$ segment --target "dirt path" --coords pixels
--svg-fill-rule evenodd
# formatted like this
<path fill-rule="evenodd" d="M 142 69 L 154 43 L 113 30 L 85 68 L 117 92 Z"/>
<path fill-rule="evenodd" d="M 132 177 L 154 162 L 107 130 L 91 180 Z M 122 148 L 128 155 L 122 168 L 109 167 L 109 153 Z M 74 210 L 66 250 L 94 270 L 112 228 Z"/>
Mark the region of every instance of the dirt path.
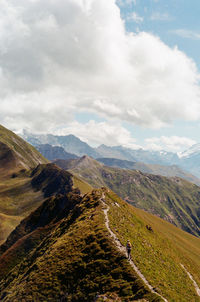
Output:
<path fill-rule="evenodd" d="M 126 249 L 121 243 L 119 239 L 117 237 L 112 231 L 110 228 L 109 224 L 109 220 L 108 215 L 109 207 L 106 203 L 105 200 L 105 196 L 103 193 L 102 196 L 100 200 L 102 201 L 104 207 L 103 209 L 105 216 L 105 224 L 109 232 L 111 237 L 114 241 L 118 249 L 126 256 L 127 256 Z M 156 294 L 162 298 L 165 302 L 168 302 L 168 300 L 163 297 L 158 293 L 154 290 L 154 289 L 149 283 L 141 272 L 131 259 L 129 262 L 132 267 L 138 275 L 144 282 L 148 288 L 149 288 L 151 292 Z"/>
<path fill-rule="evenodd" d="M 181 264 L 181 266 L 185 271 L 189 277 L 192 281 L 193 283 L 198 296 L 200 296 L 200 289 L 197 284 L 195 280 L 194 280 L 192 276 L 187 270 L 184 266 L 184 265 Z"/>

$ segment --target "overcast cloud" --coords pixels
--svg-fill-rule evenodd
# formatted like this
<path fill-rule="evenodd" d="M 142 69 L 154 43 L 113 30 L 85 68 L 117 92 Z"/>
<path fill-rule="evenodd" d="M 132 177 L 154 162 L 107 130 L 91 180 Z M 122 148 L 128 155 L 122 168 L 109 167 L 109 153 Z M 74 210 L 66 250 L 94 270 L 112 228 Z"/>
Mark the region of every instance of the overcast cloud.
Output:
<path fill-rule="evenodd" d="M 158 38 L 148 33 L 142 32 L 135 34 L 127 33 L 123 22 L 120 16 L 120 11 L 114 0 L 2 0 L 0 14 L 0 119 L 2 124 L 17 130 L 28 128 L 33 131 L 53 132 L 60 127 L 66 127 L 68 123 L 72 123 L 74 113 L 80 110 L 94 112 L 107 119 L 108 123 L 114 118 L 118 121 L 118 126 L 123 121 L 144 126 L 157 128 L 170 123 L 175 120 L 198 120 L 200 116 L 200 101 L 199 76 L 195 63 L 177 48 L 171 49 Z"/>

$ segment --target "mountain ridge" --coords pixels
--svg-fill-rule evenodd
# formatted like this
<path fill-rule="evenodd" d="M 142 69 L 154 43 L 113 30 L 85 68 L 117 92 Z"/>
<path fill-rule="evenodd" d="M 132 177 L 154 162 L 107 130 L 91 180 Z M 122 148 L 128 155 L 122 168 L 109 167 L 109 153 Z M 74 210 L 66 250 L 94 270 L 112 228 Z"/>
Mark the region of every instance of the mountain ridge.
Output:
<path fill-rule="evenodd" d="M 176 177 L 169 178 L 162 176 L 144 173 L 134 170 L 127 170 L 111 167 L 107 167 L 93 159 L 90 159 L 90 163 L 89 165 L 87 157 L 82 157 L 81 159 L 69 161 L 67 166 L 64 167 L 72 173 L 85 180 L 94 187 L 98 188 L 104 186 L 109 188 L 125 200 L 135 206 L 157 215 L 183 229 L 197 236 L 200 236 L 200 203 L 199 205 L 200 188 L 197 186 L 180 178 Z"/>
<path fill-rule="evenodd" d="M 110 297 L 110 301 L 137 301 L 142 299 L 154 302 L 163 301 L 162 297 L 168 301 L 179 301 L 186 302 L 190 300 L 199 298 L 193 284 L 180 264 L 181 262 L 192 275 L 197 283 L 200 284 L 200 277 L 198 268 L 200 264 L 200 240 L 180 230 L 166 222 L 126 203 L 110 190 L 103 188 L 81 196 L 78 191 L 71 191 L 65 196 L 61 194 L 47 199 L 43 204 L 21 223 L 20 228 L 26 230 L 0 255 L 0 297 L 3 302 L 14 302 L 16 297 L 21 300 L 46 300 L 50 301 L 66 299 L 68 301 L 96 301 L 100 302 L 103 297 Z M 104 211 L 106 206 L 108 210 L 109 227 L 124 246 L 128 237 L 134 245 L 134 250 L 132 254 L 132 261 L 137 264 L 141 272 L 152 286 L 154 292 L 152 293 L 131 266 L 122 252 L 118 250 L 107 229 Z M 194 250 L 188 255 L 184 245 L 194 245 Z M 152 229 L 151 233 L 145 226 L 151 222 Z M 42 217 L 45 210 L 48 214 L 45 222 Z M 171 232 L 177 237 L 176 241 L 171 236 Z"/>

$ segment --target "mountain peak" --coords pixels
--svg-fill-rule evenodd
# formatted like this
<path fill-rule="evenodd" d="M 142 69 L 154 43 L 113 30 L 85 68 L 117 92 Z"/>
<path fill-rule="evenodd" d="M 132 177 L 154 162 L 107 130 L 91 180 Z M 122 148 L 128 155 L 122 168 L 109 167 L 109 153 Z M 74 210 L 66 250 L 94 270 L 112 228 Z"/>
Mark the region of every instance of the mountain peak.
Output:
<path fill-rule="evenodd" d="M 98 162 L 94 159 L 91 157 L 87 155 L 84 155 L 84 156 L 77 160 L 77 166 L 80 167 L 84 168 L 91 167 L 89 168 L 96 166 L 102 166 L 102 164 Z"/>

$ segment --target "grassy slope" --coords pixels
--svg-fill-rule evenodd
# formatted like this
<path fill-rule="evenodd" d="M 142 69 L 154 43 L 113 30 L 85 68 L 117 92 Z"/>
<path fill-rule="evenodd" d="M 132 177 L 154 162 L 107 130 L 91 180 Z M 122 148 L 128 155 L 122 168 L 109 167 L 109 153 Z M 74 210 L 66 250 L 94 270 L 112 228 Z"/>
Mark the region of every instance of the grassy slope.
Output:
<path fill-rule="evenodd" d="M 127 238 L 131 240 L 133 246 L 132 257 L 134 261 L 151 284 L 158 289 L 161 294 L 170 301 L 179 302 L 200 301 L 200 299 L 195 293 L 194 286 L 180 265 L 182 263 L 192 275 L 200 287 L 200 239 L 186 233 L 161 219 L 139 209 L 134 208 L 124 202 L 112 192 L 107 193 L 107 201 L 110 207 L 109 216 L 111 227 L 123 244 L 125 245 Z M 146 224 L 151 225 L 153 232 L 147 231 Z"/>
<path fill-rule="evenodd" d="M 0 282 L 0 297 L 1 301 L 16 301 L 16 296 L 19 301 L 53 301 L 79 301 L 93 301 L 97 292 L 108 295 L 113 292 L 115 295 L 115 302 L 119 296 L 119 301 L 133 301 L 144 298 L 148 299 L 148 301 L 161 301 L 155 295 L 150 293 L 141 280 L 138 279 L 134 272 L 130 267 L 127 260 L 120 254 L 112 244 L 104 223 L 104 216 L 101 203 L 99 203 L 99 197 L 102 193 L 94 192 L 84 196 L 82 200 L 74 208 L 74 209 L 59 220 L 53 221 L 49 230 L 47 226 L 28 234 L 24 237 L 16 242 L 0 259 L 0 264 L 1 278 L 4 278 Z M 62 196 L 50 200 L 49 208 L 54 213 L 57 208 L 56 201 L 62 203 Z M 14 268 L 8 274 L 8 265 L 5 266 L 5 262 L 14 264 Z M 71 198 L 77 198 L 69 194 L 68 199 L 69 203 Z M 61 209 L 61 213 L 65 212 L 65 209 Z M 27 242 L 31 243 L 31 249 Z M 20 253 L 24 255 L 20 258 Z M 16 263 L 19 258 L 19 264 Z"/>
<path fill-rule="evenodd" d="M 46 202 L 47 209 L 54 213 L 56 218 L 49 225 L 37 228 L 13 244 L 0 258 L 0 300 L 13 302 L 17 296 L 19 300 L 34 301 L 59 301 L 65 297 L 68 301 L 92 301 L 97 291 L 104 296 L 114 295 L 113 301 L 133 301 L 144 298 L 149 301 L 160 301 L 158 297 L 149 293 L 141 280 L 139 280 L 125 258 L 114 247 L 104 223 L 105 219 L 102 209 L 102 205 L 99 201 L 102 191 L 98 190 L 83 197 L 68 194 L 68 201 L 77 199 L 77 203 L 71 212 L 66 212 L 64 208 L 60 208 L 61 214 L 57 213 L 56 203 L 63 204 L 61 195 Z M 163 220 L 139 209 L 134 208 L 120 199 L 115 193 L 108 191 L 106 195 L 106 201 L 110 208 L 109 213 L 110 226 L 124 245 L 129 238 L 133 245 L 132 258 L 152 286 L 170 302 L 180 302 L 199 301 L 192 282 L 179 264 L 183 264 L 192 275 L 200 286 L 200 240 Z M 35 224 L 38 225 L 38 209 L 32 219 L 36 219 Z M 153 232 L 147 231 L 146 224 L 151 225 Z"/>
<path fill-rule="evenodd" d="M 11 131 L 0 125 L 0 214 L 1 218 L 0 225 L 0 243 L 2 243 L 10 232 L 15 228 L 19 221 L 34 209 L 38 207 L 43 200 L 43 194 L 34 190 L 31 185 L 28 173 L 20 172 L 20 170 L 34 168 L 39 164 L 48 162 L 37 150 Z"/>
<path fill-rule="evenodd" d="M 81 193 L 84 194 L 91 192 L 93 189 L 93 187 L 86 182 L 74 175 L 73 178 L 74 188 L 78 187 Z"/>
<path fill-rule="evenodd" d="M 11 216 L 5 215 L 0 213 L 0 244 L 4 243 L 3 242 L 15 227 L 19 224 L 23 217 L 19 216 Z"/>
<path fill-rule="evenodd" d="M 6 239 L 8 235 L 18 224 L 20 220 L 28 215 L 40 205 L 41 205 L 45 198 L 46 197 L 53 195 L 56 193 L 62 193 L 67 190 L 68 178 L 72 178 L 72 175 L 66 171 L 64 171 L 52 164 L 39 165 L 39 166 L 33 170 L 22 172 L 18 172 L 15 178 L 10 177 L 6 177 L 3 179 L 1 179 L 0 186 L 0 215 L 5 218 L 1 220 L 0 225 L 0 244 Z M 71 185 L 73 184 L 71 179 Z"/>
<path fill-rule="evenodd" d="M 107 167 L 95 162 L 95 164 L 70 167 L 70 171 L 83 178 L 94 187 L 107 186 L 120 196 L 136 207 L 141 208 L 159 216 L 181 228 L 195 235 L 200 236 L 200 188 L 197 186 L 182 179 L 176 178 L 168 178 L 160 176 L 145 174 L 141 172 Z"/>
<path fill-rule="evenodd" d="M 0 227 L 0 244 L 6 239 L 8 235 L 19 223 L 21 219 L 28 215 L 31 211 L 35 209 L 42 203 L 44 199 L 42 191 L 36 191 L 32 188 L 31 183 L 31 179 L 26 175 L 22 175 L 15 178 L 8 178 L 1 180 L 0 185 L 0 214 L 1 218 Z"/>
<path fill-rule="evenodd" d="M 26 142 L 21 138 L 15 134 L 11 131 L 0 125 L 0 141 L 1 143 L 6 145 L 13 153 L 16 158 L 17 162 L 17 166 L 22 168 L 26 168 L 26 169 L 35 167 L 36 166 L 41 163 L 47 163 L 48 161 L 32 146 Z"/>

